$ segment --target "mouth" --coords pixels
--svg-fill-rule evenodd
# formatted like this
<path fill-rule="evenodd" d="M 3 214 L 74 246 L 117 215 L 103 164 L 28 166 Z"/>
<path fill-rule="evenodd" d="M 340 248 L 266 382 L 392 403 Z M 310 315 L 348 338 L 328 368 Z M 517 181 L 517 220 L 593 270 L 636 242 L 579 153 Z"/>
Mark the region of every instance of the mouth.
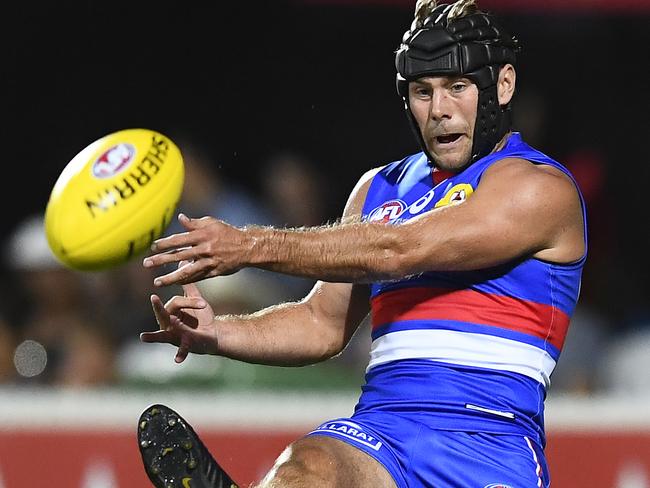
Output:
<path fill-rule="evenodd" d="M 451 148 L 460 140 L 463 135 L 462 133 L 448 133 L 450 134 L 445 134 L 437 136 L 434 139 L 436 144 L 441 148 Z"/>

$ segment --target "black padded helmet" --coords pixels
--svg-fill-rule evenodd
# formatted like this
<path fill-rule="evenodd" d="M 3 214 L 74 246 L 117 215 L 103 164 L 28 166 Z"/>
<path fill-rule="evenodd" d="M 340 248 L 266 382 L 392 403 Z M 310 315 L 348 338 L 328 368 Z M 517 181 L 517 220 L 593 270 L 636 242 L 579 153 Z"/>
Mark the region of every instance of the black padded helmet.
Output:
<path fill-rule="evenodd" d="M 465 0 L 460 0 L 455 3 L 438 5 L 423 19 L 418 19 L 418 13 L 409 30 L 405 32 L 395 60 L 397 72 L 397 90 L 404 102 L 407 115 L 419 143 L 431 163 L 434 163 L 410 108 L 408 90 L 409 82 L 425 76 L 460 76 L 468 78 L 477 85 L 479 91 L 476 123 L 473 136 L 473 144 L 469 164 L 487 155 L 511 128 L 510 104 L 503 106 L 498 105 L 497 84 L 500 68 L 507 63 L 514 65 L 520 48 L 517 39 L 507 33 L 493 15 L 479 11 L 474 7 L 467 15 L 454 16 L 461 3 L 472 3 Z"/>

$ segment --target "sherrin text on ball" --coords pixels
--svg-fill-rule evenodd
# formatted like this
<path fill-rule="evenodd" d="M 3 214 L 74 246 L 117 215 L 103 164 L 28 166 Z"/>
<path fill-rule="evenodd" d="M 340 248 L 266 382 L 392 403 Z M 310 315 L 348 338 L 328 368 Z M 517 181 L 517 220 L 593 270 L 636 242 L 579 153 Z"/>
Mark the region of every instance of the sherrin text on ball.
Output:
<path fill-rule="evenodd" d="M 182 193 L 184 178 L 184 164 L 180 150 L 171 139 L 154 130 L 136 128 L 118 131 L 100 138 L 83 149 L 64 168 L 52 189 L 45 213 L 45 229 L 49 245 L 57 258 L 68 267 L 84 271 L 102 270 L 117 266 L 144 252 L 156 238 L 160 237 L 171 221 Z"/>

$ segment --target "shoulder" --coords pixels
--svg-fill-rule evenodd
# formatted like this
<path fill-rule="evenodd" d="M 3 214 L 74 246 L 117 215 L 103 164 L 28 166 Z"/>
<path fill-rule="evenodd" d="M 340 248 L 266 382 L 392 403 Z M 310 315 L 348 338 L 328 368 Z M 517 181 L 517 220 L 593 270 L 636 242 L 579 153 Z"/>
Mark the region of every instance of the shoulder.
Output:
<path fill-rule="evenodd" d="M 373 179 L 380 171 L 384 169 L 388 165 L 383 165 L 371 169 L 365 172 L 359 179 L 349 196 L 345 207 L 344 214 L 344 218 L 355 218 L 361 216 L 364 203 L 371 183 Z"/>
<path fill-rule="evenodd" d="M 424 171 L 425 170 L 428 175 L 429 169 L 428 161 L 423 152 L 418 152 L 407 156 L 399 160 L 396 160 L 373 168 L 364 173 L 358 181 L 355 190 L 362 191 L 368 188 L 373 179 L 380 173 L 386 180 L 394 183 L 404 179 L 407 175 Z"/>
<path fill-rule="evenodd" d="M 509 189 L 509 194 L 516 198 L 530 198 L 561 201 L 571 200 L 578 201 L 578 191 L 575 183 L 568 174 L 556 167 L 549 164 L 535 163 L 525 159 L 516 157 L 510 157 L 497 161 L 484 171 L 480 186 Z"/>
<path fill-rule="evenodd" d="M 350 195 L 346 205 L 345 216 L 360 216 L 362 211 L 363 205 L 368 194 L 369 189 L 374 178 L 381 172 L 389 181 L 397 180 L 407 174 L 406 168 L 414 168 L 418 166 L 427 165 L 422 152 L 407 156 L 400 160 L 395 161 L 375 167 L 367 171 L 360 177 Z"/>
<path fill-rule="evenodd" d="M 578 189 L 571 177 L 558 168 L 548 164 L 537 164 L 521 158 L 506 158 L 495 163 L 485 171 L 473 197 L 468 202 L 483 209 L 491 209 L 484 218 L 511 222 L 518 226 L 517 234 L 525 233 L 536 238 L 530 248 L 536 251 L 535 257 L 555 262 L 572 262 L 580 258 L 584 252 L 584 225 L 583 208 Z"/>
<path fill-rule="evenodd" d="M 552 164 L 536 163 L 520 158 L 507 158 L 496 163 L 486 170 L 476 193 L 482 192 L 488 208 L 492 208 L 490 202 L 499 207 L 502 217 L 520 225 L 518 233 L 526 232 L 538 237 L 531 249 L 535 250 L 533 257 L 547 261 L 559 263 L 572 263 L 580 259 L 586 251 L 584 205 L 577 185 L 571 176 L 566 172 Z"/>
<path fill-rule="evenodd" d="M 355 190 L 365 186 L 369 186 L 374 177 L 381 171 L 385 169 L 389 165 L 383 165 L 381 166 L 375 167 L 367 171 L 360 177 L 355 186 Z"/>

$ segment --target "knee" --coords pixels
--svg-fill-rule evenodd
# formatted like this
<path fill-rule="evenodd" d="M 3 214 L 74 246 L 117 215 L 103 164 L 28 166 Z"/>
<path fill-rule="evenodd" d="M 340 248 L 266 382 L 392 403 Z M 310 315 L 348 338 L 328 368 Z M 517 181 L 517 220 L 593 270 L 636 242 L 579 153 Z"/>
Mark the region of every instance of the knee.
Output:
<path fill-rule="evenodd" d="M 259 488 L 271 488 L 275 486 L 313 486 L 324 487 L 337 486 L 337 476 L 340 472 L 340 467 L 335 455 L 328 446 L 321 443 L 316 439 L 307 437 L 294 442 L 287 447 L 277 459 L 273 467 L 261 483 Z"/>

